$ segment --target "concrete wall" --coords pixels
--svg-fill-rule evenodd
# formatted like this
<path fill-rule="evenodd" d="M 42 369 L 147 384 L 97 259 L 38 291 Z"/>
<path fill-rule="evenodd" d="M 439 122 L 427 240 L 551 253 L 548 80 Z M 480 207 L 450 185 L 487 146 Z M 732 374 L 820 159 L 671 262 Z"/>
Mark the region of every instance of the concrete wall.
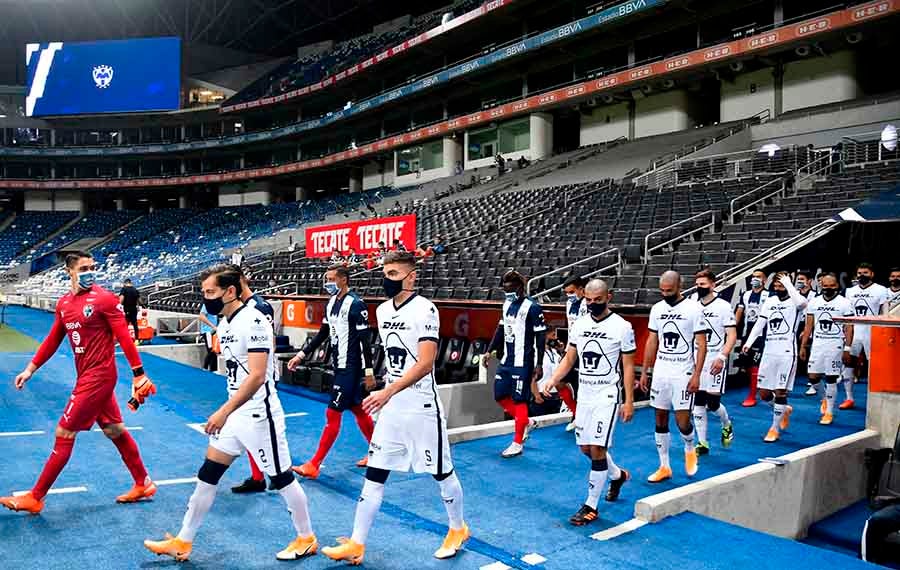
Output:
<path fill-rule="evenodd" d="M 146 345 L 139 348 L 139 352 L 151 354 L 190 366 L 202 369 L 206 353 L 205 345 L 201 344 L 177 344 L 175 345 Z"/>
<path fill-rule="evenodd" d="M 783 84 L 783 103 L 782 112 L 852 99 L 861 95 L 856 76 L 856 55 L 848 50 L 824 57 L 814 58 L 792 62 L 785 65 Z"/>
<path fill-rule="evenodd" d="M 900 121 L 900 100 L 895 99 L 884 101 L 873 101 L 871 105 L 858 106 L 847 109 L 837 108 L 831 111 L 807 115 L 798 113 L 786 118 L 751 127 L 753 146 L 757 147 L 771 141 L 777 142 L 781 146 L 794 144 L 801 145 L 812 144 L 816 146 L 827 146 L 839 140 L 841 136 L 852 136 L 859 133 L 879 133 L 886 123 Z"/>
<path fill-rule="evenodd" d="M 547 113 L 534 113 L 530 115 L 530 148 L 532 160 L 539 160 L 547 157 L 551 155 L 553 150 L 553 116 Z"/>
<path fill-rule="evenodd" d="M 82 192 L 77 190 L 60 190 L 56 191 L 36 190 L 30 190 L 24 194 L 24 210 L 29 211 L 84 211 L 84 202 Z"/>
<path fill-rule="evenodd" d="M 363 172 L 362 189 L 366 190 L 388 186 L 392 186 L 394 182 L 394 172 L 393 159 L 385 161 L 383 169 L 379 163 L 374 161 L 365 164 L 363 168 Z"/>
<path fill-rule="evenodd" d="M 692 126 L 689 110 L 690 105 L 687 91 L 676 90 L 655 94 L 652 94 L 636 101 L 634 124 L 634 137 L 639 138 L 685 130 Z"/>
<path fill-rule="evenodd" d="M 869 392 L 867 402 L 866 427 L 881 434 L 880 444 L 875 447 L 893 447 L 898 428 L 900 424 L 900 394 L 880 392 Z"/>
<path fill-rule="evenodd" d="M 768 109 L 771 115 L 775 115 L 775 101 L 776 97 L 774 77 L 771 68 L 767 68 L 739 75 L 732 81 L 723 80 L 720 85 L 720 122 L 726 122 L 743 119 L 764 110 Z"/>
<path fill-rule="evenodd" d="M 231 206 L 237 206 L 257 204 L 270 204 L 271 198 L 270 183 L 266 182 L 251 182 L 245 186 L 243 185 L 224 185 L 219 189 L 218 204 L 220 207 Z"/>
<path fill-rule="evenodd" d="M 752 134 L 750 127 L 745 129 L 708 146 L 696 152 L 685 156 L 684 160 L 698 159 L 702 157 L 749 150 L 753 147 Z"/>
<path fill-rule="evenodd" d="M 457 161 L 462 159 L 462 151 L 461 144 L 448 136 L 443 139 L 442 156 L 442 166 L 427 170 L 423 170 L 419 173 L 412 173 L 402 176 L 397 174 L 397 164 L 399 163 L 396 151 L 394 155 L 394 186 L 397 187 L 416 185 L 433 180 L 453 176 L 455 167 Z"/>
<path fill-rule="evenodd" d="M 579 145 L 584 146 L 614 140 L 621 137 L 628 137 L 629 131 L 629 105 L 626 101 L 621 103 L 601 106 L 592 109 L 590 115 L 582 115 L 581 121 Z"/>
<path fill-rule="evenodd" d="M 667 517 L 688 511 L 781 537 L 796 539 L 805 537 L 811 524 L 865 497 L 866 472 L 863 462 L 863 449 L 879 446 L 879 434 L 871 430 L 865 430 L 780 457 L 788 463 L 779 467 L 770 463 L 760 463 L 642 499 L 635 505 L 635 518 L 650 522 L 657 522 Z"/>

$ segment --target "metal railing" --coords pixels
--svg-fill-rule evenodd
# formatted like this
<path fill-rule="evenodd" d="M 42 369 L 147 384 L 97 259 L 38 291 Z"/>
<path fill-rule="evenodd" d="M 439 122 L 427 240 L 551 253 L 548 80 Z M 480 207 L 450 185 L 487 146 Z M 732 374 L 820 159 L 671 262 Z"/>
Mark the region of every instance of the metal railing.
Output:
<path fill-rule="evenodd" d="M 841 142 L 841 157 L 844 165 L 863 165 L 869 163 L 900 159 L 900 147 L 889 151 L 881 142 L 881 131 L 871 131 L 842 137 Z"/>
<path fill-rule="evenodd" d="M 716 214 L 714 210 L 707 210 L 650 233 L 645 236 L 644 243 L 643 259 L 645 264 L 650 263 L 651 252 L 666 246 L 682 239 L 696 232 L 709 228 L 715 229 L 716 218 Z M 706 217 L 710 217 L 710 222 L 697 227 L 694 227 L 663 242 L 650 247 L 650 239 L 654 236 L 668 231 L 683 224 Z"/>
<path fill-rule="evenodd" d="M 783 172 L 780 177 L 771 180 L 747 192 L 736 197 L 730 201 L 729 212 L 729 222 L 734 224 L 737 214 L 750 208 L 759 203 L 764 201 L 777 194 L 782 193 L 786 190 L 786 182 L 784 177 L 788 172 Z M 778 189 L 739 207 L 735 206 L 744 199 L 755 196 L 762 190 L 778 183 Z"/>
<path fill-rule="evenodd" d="M 151 303 L 154 299 L 155 296 L 157 301 L 160 301 L 159 296 L 169 294 L 176 290 L 181 290 L 188 288 L 188 292 L 193 292 L 193 283 L 183 283 L 181 284 L 172 286 L 156 291 L 151 291 L 147 296 L 147 304 Z M 170 298 L 174 295 L 170 295 L 162 298 Z"/>
<path fill-rule="evenodd" d="M 531 295 L 531 289 L 533 284 L 549 276 L 559 273 L 600 258 L 608 256 L 615 252 L 617 259 L 616 263 L 585 275 L 588 276 L 595 274 L 600 271 L 615 267 L 622 267 L 622 254 L 620 248 L 611 248 L 601 252 L 560 267 L 531 278 L 526 284 L 526 294 Z M 560 289 L 564 286 L 561 284 L 541 292 L 539 295 L 546 294 Z"/>

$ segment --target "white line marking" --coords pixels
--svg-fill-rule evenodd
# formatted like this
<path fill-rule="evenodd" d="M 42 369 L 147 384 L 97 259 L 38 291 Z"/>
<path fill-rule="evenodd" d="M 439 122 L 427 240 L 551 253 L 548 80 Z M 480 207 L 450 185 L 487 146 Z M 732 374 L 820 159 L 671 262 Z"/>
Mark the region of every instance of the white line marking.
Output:
<path fill-rule="evenodd" d="M 541 555 L 536 553 L 530 553 L 521 557 L 521 560 L 531 565 L 536 565 L 541 564 L 547 561 L 547 559 Z"/>
<path fill-rule="evenodd" d="M 481 566 L 479 570 L 509 570 L 511 567 L 499 561 L 493 563 Z"/>
<path fill-rule="evenodd" d="M 140 431 L 144 429 L 142 426 L 126 426 L 126 430 L 131 431 Z M 94 428 L 90 431 L 95 432 L 101 432 L 103 428 Z"/>
<path fill-rule="evenodd" d="M 188 477 L 186 478 L 180 478 L 164 480 L 159 480 L 153 481 L 157 486 L 174 485 L 178 484 L 195 483 L 198 481 L 198 477 Z"/>
<path fill-rule="evenodd" d="M 591 535 L 592 539 L 600 541 L 606 541 L 638 529 L 647 524 L 649 522 L 633 518 L 626 522 Z"/>
<path fill-rule="evenodd" d="M 11 437 L 24 436 L 39 435 L 43 435 L 47 432 L 39 430 L 34 431 L 29 431 L 7 432 L 0 432 L 0 437 Z"/>
<path fill-rule="evenodd" d="M 284 418 L 300 417 L 308 415 L 308 413 L 306 412 L 296 412 L 292 413 L 288 413 L 284 414 Z"/>
<path fill-rule="evenodd" d="M 189 428 L 194 430 L 201 434 L 206 435 L 205 428 L 206 422 L 200 423 L 190 423 L 186 424 Z M 283 416 L 286 418 L 300 417 L 310 415 L 306 412 L 296 412 L 292 413 L 287 413 Z"/>
<path fill-rule="evenodd" d="M 48 492 L 48 494 L 65 494 L 83 492 L 87 492 L 87 487 L 83 486 L 78 486 L 74 487 L 51 488 Z M 22 496 L 30 492 L 30 490 L 26 491 L 17 491 L 13 493 L 13 496 Z"/>

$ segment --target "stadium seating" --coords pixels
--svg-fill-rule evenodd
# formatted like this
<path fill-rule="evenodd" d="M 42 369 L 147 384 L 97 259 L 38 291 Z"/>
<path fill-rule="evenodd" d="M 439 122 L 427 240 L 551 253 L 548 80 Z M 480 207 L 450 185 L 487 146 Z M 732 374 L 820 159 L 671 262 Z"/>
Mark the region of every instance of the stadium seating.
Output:
<path fill-rule="evenodd" d="M 28 211 L 17 215 L 10 225 L 0 233 L 0 267 L 7 267 L 17 263 L 16 259 L 19 253 L 40 243 L 56 232 L 79 215 L 78 211 L 45 212 L 35 211 Z"/>
<path fill-rule="evenodd" d="M 125 210 L 119 211 L 94 211 L 84 216 L 51 239 L 45 242 L 35 249 L 26 251 L 16 259 L 15 263 L 35 261 L 79 240 L 87 238 L 100 238 L 129 223 L 140 215 L 138 211 Z"/>

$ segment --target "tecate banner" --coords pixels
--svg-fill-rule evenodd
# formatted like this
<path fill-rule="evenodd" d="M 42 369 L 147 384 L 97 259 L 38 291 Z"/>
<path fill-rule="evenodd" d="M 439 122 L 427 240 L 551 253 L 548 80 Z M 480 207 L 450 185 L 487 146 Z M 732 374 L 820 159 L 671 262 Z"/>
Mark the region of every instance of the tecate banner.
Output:
<path fill-rule="evenodd" d="M 395 239 L 399 239 L 407 250 L 414 251 L 416 247 L 416 216 L 411 214 L 402 216 L 392 217 L 307 228 L 305 236 L 307 257 L 329 257 L 335 250 L 344 255 L 352 248 L 359 254 L 363 255 L 378 251 L 380 241 L 390 249 Z"/>

